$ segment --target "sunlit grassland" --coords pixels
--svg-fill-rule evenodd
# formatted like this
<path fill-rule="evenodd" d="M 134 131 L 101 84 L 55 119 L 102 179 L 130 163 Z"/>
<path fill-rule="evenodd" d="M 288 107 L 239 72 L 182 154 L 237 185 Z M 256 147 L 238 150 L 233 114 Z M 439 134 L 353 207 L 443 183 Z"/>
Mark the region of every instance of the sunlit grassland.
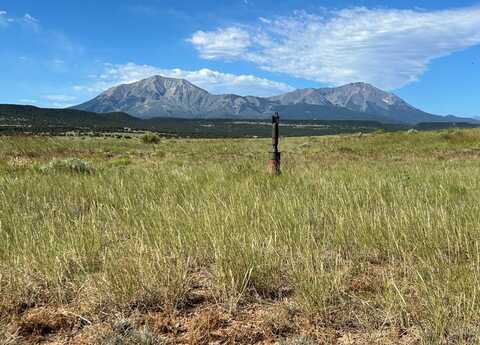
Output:
<path fill-rule="evenodd" d="M 328 322 L 333 318 L 343 327 L 371 332 L 381 329 L 395 328 L 416 335 L 422 343 L 475 344 L 480 336 L 480 130 L 417 133 L 393 133 L 305 138 L 286 138 L 282 140 L 283 175 L 274 178 L 266 174 L 269 140 L 218 140 L 163 139 L 159 144 L 146 144 L 138 139 L 0 137 L 0 314 L 4 324 L 10 323 L 13 317 L 34 306 L 75 306 L 78 314 L 92 315 L 127 311 L 180 310 L 189 302 L 188 297 L 199 275 L 206 278 L 215 303 L 231 310 L 253 302 L 287 300 L 305 315 Z M 75 157 L 89 163 L 91 170 L 82 172 L 59 169 L 49 162 Z"/>

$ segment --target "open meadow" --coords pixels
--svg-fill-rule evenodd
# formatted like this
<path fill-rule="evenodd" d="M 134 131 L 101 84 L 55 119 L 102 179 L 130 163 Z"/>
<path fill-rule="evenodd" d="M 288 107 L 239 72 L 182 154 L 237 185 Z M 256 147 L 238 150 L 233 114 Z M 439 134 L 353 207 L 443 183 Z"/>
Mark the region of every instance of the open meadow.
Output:
<path fill-rule="evenodd" d="M 146 143 L 139 138 L 23 137 L 0 137 L 0 344 L 137 344 L 477 344 L 480 340 L 480 129 L 421 132 L 411 131 L 281 139 L 282 175 L 274 178 L 265 172 L 271 141 L 263 139 L 162 139 L 157 143 Z"/>

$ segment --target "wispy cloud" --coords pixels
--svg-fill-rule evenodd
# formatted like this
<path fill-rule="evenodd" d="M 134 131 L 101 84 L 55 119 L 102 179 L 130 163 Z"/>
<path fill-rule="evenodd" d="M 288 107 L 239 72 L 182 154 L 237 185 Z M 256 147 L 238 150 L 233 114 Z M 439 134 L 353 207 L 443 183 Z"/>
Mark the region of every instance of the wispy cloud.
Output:
<path fill-rule="evenodd" d="M 17 101 L 21 104 L 36 104 L 37 102 L 37 100 L 27 99 L 21 99 Z"/>
<path fill-rule="evenodd" d="M 71 41 L 63 32 L 46 28 L 42 25 L 39 19 L 28 13 L 27 13 L 20 17 L 11 16 L 6 10 L 0 10 L 0 29 L 8 27 L 17 30 L 24 30 L 30 33 L 31 37 L 32 43 L 41 44 L 43 47 L 42 53 L 49 53 L 54 55 L 77 60 L 80 55 L 84 54 L 85 50 L 83 46 Z M 48 63 L 50 68 L 58 70 L 59 64 Z M 18 31 L 11 30 L 11 35 L 17 35 Z M 56 58 L 49 60 L 49 62 L 62 60 L 57 58 Z"/>
<path fill-rule="evenodd" d="M 47 95 L 43 96 L 44 99 L 49 101 L 60 102 L 70 102 L 75 100 L 76 98 L 75 96 L 65 95 L 60 94 L 58 95 Z"/>
<path fill-rule="evenodd" d="M 177 69 L 164 69 L 149 65 L 140 65 L 133 63 L 125 64 L 105 64 L 104 69 L 100 74 L 90 76 L 92 82 L 87 85 L 78 85 L 74 87 L 75 91 L 80 92 L 97 93 L 119 84 L 131 83 L 155 75 L 161 75 L 167 77 L 186 79 L 194 84 L 207 90 L 213 93 L 233 93 L 241 95 L 255 95 L 268 96 L 293 90 L 292 87 L 284 83 L 276 82 L 271 80 L 250 75 L 238 75 L 220 72 L 207 69 L 203 69 L 192 71 Z"/>
<path fill-rule="evenodd" d="M 6 27 L 11 23 L 15 20 L 9 16 L 6 10 L 0 10 L 0 28 L 5 27 Z"/>
<path fill-rule="evenodd" d="M 480 43 L 480 7 L 474 7 L 437 11 L 386 9 L 371 9 L 360 7 L 334 11 L 326 11 L 321 14 L 311 14 L 300 11 L 289 16 L 269 18 L 260 18 L 256 26 L 234 26 L 209 32 L 199 31 L 193 34 L 189 40 L 199 52 L 200 56 L 206 59 L 240 59 L 252 62 L 265 70 L 284 73 L 297 77 L 335 85 L 356 81 L 365 81 L 387 89 L 395 89 L 417 80 L 427 69 L 432 60 L 457 52 Z"/>
<path fill-rule="evenodd" d="M 20 19 L 20 20 L 23 25 L 27 25 L 28 26 L 35 31 L 39 31 L 41 28 L 39 20 L 27 13 Z"/>
<path fill-rule="evenodd" d="M 199 50 L 201 57 L 208 59 L 212 59 L 217 57 L 228 58 L 235 58 L 240 57 L 247 53 L 247 49 L 251 46 L 250 34 L 246 31 L 240 28 L 234 27 L 229 27 L 211 32 L 197 31 L 188 41 L 191 43 Z"/>
<path fill-rule="evenodd" d="M 7 12 L 3 10 L 0 10 L 0 25 L 1 25 L 5 24 L 7 17 Z"/>
<path fill-rule="evenodd" d="M 3 10 L 0 10 L 0 27 L 6 27 L 13 24 L 18 24 L 31 26 L 34 30 L 39 28 L 39 22 L 36 18 L 31 15 L 27 13 L 22 17 L 14 17 L 9 15 L 7 11 Z"/>
<path fill-rule="evenodd" d="M 52 94 L 50 95 L 44 95 L 42 98 L 43 101 L 38 103 L 41 103 L 43 107 L 44 106 L 54 108 L 66 108 L 72 106 L 76 103 L 78 103 L 77 101 L 77 97 L 75 96 L 60 94 Z"/>

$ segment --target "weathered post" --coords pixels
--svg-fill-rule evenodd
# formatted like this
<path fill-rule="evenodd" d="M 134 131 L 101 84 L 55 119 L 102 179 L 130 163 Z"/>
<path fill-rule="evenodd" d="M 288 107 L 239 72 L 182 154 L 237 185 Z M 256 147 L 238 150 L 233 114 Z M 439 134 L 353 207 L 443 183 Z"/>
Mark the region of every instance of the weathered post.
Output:
<path fill-rule="evenodd" d="M 281 153 L 278 148 L 279 140 L 279 125 L 280 119 L 279 114 L 277 111 L 272 117 L 272 150 L 270 158 L 268 162 L 268 170 L 270 174 L 276 175 L 280 175 L 281 171 L 280 169 L 281 157 Z"/>

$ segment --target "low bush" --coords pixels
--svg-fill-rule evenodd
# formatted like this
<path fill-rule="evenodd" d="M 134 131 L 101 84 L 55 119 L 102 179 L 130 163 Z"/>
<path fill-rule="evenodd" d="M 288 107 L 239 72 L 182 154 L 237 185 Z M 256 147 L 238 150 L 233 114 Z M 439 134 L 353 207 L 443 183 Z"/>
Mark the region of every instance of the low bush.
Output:
<path fill-rule="evenodd" d="M 156 144 L 160 142 L 160 138 L 157 134 L 153 133 L 145 133 L 141 138 L 144 143 L 151 144 Z"/>
<path fill-rule="evenodd" d="M 122 156 L 120 157 L 114 158 L 111 162 L 112 165 L 115 166 L 127 166 L 131 164 L 132 162 L 129 156 Z"/>
<path fill-rule="evenodd" d="M 385 129 L 381 128 L 380 128 L 376 130 L 372 133 L 375 134 L 382 134 L 386 133 Z"/>
<path fill-rule="evenodd" d="M 83 174 L 90 174 L 94 172 L 94 168 L 90 162 L 75 158 L 62 159 L 64 160 L 55 159 L 45 165 L 40 166 L 38 169 L 41 172 L 46 173 L 51 171 L 62 172 L 76 173 Z"/>

